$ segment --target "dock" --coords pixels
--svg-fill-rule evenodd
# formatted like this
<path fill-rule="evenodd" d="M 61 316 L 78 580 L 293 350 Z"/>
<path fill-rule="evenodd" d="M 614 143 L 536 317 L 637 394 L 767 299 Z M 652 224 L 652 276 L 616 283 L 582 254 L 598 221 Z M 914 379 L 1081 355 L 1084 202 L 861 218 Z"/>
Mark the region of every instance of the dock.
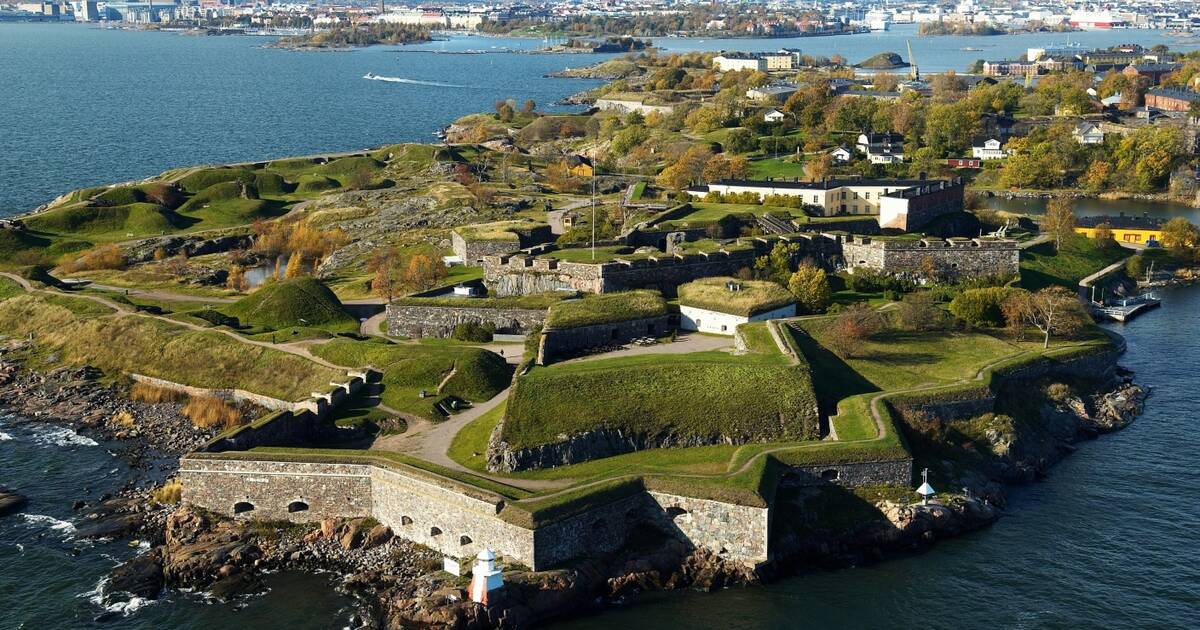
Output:
<path fill-rule="evenodd" d="M 1122 299 L 1119 303 L 1104 305 L 1093 305 L 1092 309 L 1095 317 L 1123 323 L 1132 319 L 1138 315 L 1161 305 L 1161 299 L 1151 293 L 1132 298 Z"/>

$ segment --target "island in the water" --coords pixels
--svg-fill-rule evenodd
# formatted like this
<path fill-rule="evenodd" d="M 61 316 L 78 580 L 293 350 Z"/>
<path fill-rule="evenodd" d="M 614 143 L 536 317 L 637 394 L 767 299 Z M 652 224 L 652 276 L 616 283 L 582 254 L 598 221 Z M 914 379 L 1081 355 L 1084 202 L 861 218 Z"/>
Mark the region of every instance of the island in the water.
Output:
<path fill-rule="evenodd" d="M 0 222 L 0 405 L 116 443 L 137 464 L 170 455 L 170 478 L 80 506 L 89 519 L 76 535 L 151 540 L 152 549 L 113 570 L 102 598 L 158 597 L 164 589 L 201 589 L 224 601 L 254 591 L 268 570 L 327 570 L 363 603 L 363 620 L 382 627 L 523 627 L 598 610 L 647 590 L 749 585 L 800 571 L 870 562 L 993 523 L 1005 504 L 1005 484 L 1034 481 L 1082 439 L 1123 427 L 1140 412 L 1146 394 L 1118 364 L 1125 342 L 1092 321 L 1154 304 L 1143 286 L 1192 275 L 1198 235 L 1191 223 L 1129 216 L 1074 218 L 1070 199 L 1084 193 L 1196 198 L 1180 174 L 1189 162 L 1190 107 L 1165 104 L 1200 100 L 1186 89 L 1200 64 L 1187 55 L 1123 49 L 1081 53 L 1128 61 L 1093 90 L 1094 74 L 1054 58 L 1035 85 L 997 75 L 922 75 L 914 62 L 903 74 L 858 78 L 841 62 L 782 53 L 631 54 L 588 72 L 615 80 L 578 96 L 579 113 L 547 114 L 532 101 L 505 101 L 444 128 L 445 141 L 259 162 L 178 168 L 145 180 L 74 190 L 24 216 Z M 983 209 L 981 198 L 999 193 L 1054 196 L 1041 220 Z M 20 487 L 0 495 L 0 510 L 19 509 Z M 1133 108 L 1153 103 L 1161 114 L 1144 119 Z"/>

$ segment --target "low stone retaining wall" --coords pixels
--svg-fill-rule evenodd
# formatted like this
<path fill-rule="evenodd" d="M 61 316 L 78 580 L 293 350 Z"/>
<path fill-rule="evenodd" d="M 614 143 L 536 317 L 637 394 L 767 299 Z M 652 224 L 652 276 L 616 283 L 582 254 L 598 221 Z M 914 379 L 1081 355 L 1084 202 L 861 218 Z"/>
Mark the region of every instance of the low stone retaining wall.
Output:
<path fill-rule="evenodd" d="M 533 328 L 542 324 L 546 316 L 546 309 L 488 308 L 432 306 L 418 306 L 389 304 L 386 308 L 387 331 L 389 335 L 417 338 L 422 337 L 449 337 L 456 325 L 467 323 L 492 324 L 498 333 L 509 334 L 524 334 Z"/>
<path fill-rule="evenodd" d="M 543 329 L 539 345 L 537 359 L 538 364 L 545 365 L 563 356 L 590 348 L 614 344 L 622 344 L 641 337 L 661 337 L 671 331 L 670 314 L 655 317 L 602 324 L 561 329 L 549 328 Z"/>
<path fill-rule="evenodd" d="M 601 428 L 568 436 L 561 441 L 520 449 L 511 448 L 507 442 L 489 442 L 487 451 L 488 469 L 493 471 L 508 472 L 551 468 L 557 466 L 575 464 L 622 454 L 657 448 L 681 448 L 728 443 L 723 436 L 718 435 L 707 438 L 696 436 L 680 436 L 670 433 L 651 435 L 640 433 L 629 433 L 619 429 Z"/>
<path fill-rule="evenodd" d="M 912 458 L 869 462 L 855 462 L 789 467 L 785 472 L 780 483 L 784 486 L 808 486 L 832 483 L 842 486 L 851 487 L 886 485 L 894 485 L 909 486 L 912 481 Z"/>
<path fill-rule="evenodd" d="M 363 387 L 370 375 L 370 371 L 350 371 L 345 382 L 331 382 L 329 391 L 322 392 L 313 392 L 311 398 L 297 402 L 287 401 L 238 389 L 215 389 L 196 387 L 135 373 L 128 374 L 132 380 L 172 391 L 182 393 L 190 397 L 212 397 L 235 403 L 249 403 L 274 411 L 287 411 L 299 414 L 306 412 L 312 413 L 319 419 L 323 419 L 332 411 L 358 392 Z"/>
<path fill-rule="evenodd" d="M 485 547 L 535 570 L 544 570 L 592 553 L 614 551 L 625 543 L 630 532 L 639 524 L 652 524 L 696 548 L 706 548 L 729 560 L 757 565 L 769 560 L 770 509 L 744 506 L 653 491 L 639 492 L 532 529 L 508 522 L 499 516 L 506 502 L 497 495 L 466 493 L 449 484 L 386 465 L 261 460 L 220 457 L 184 456 L 179 473 L 185 502 L 237 518 L 308 522 L 341 517 L 373 517 L 392 528 L 395 534 L 456 558 L 473 556 Z"/>

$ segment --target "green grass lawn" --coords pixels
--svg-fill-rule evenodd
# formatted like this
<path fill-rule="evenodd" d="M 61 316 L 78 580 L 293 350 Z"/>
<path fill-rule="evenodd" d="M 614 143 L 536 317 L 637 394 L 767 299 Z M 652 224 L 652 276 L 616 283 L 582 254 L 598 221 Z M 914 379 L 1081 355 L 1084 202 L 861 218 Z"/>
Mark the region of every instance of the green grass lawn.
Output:
<path fill-rule="evenodd" d="M 752 345 L 754 351 L 742 356 L 717 351 L 672 355 L 639 355 L 536 367 L 518 379 L 508 404 L 503 437 L 516 449 L 561 441 L 561 437 L 602 427 L 652 435 L 665 432 L 708 439 L 724 436 L 735 442 L 775 439 L 807 440 L 817 437 L 817 422 L 811 377 L 806 365 L 794 366 L 760 331 Z"/>
<path fill-rule="evenodd" d="M 1064 286 L 1073 290 L 1077 289 L 1080 280 L 1132 254 L 1132 252 L 1120 247 L 1098 248 L 1095 240 L 1076 234 L 1064 241 L 1061 251 L 1056 252 L 1053 242 L 1038 245 L 1026 250 L 1022 251 L 1020 265 L 1021 285 L 1031 291 L 1054 285 Z"/>
<path fill-rule="evenodd" d="M 339 365 L 376 368 L 383 372 L 381 398 L 386 405 L 397 410 L 436 420 L 433 405 L 442 396 L 455 396 L 468 401 L 481 402 L 493 397 L 508 385 L 512 370 L 502 357 L 489 351 L 467 346 L 428 346 L 416 344 L 390 344 L 373 341 L 336 340 L 312 347 L 313 354 Z M 419 397 L 420 390 L 426 390 L 428 397 Z"/>
<path fill-rule="evenodd" d="M 781 158 L 767 158 L 750 162 L 750 179 L 764 179 L 768 177 L 779 178 L 805 178 L 804 168 L 802 164 L 787 161 Z"/>

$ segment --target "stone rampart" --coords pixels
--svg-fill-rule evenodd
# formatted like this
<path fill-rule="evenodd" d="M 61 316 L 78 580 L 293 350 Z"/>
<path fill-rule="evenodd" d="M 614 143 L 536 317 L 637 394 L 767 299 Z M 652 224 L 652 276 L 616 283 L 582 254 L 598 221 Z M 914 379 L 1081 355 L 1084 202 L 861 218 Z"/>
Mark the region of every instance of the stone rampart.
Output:
<path fill-rule="evenodd" d="M 468 323 L 493 325 L 498 334 L 524 334 L 533 328 L 541 325 L 546 316 L 546 310 L 540 309 L 460 307 L 456 306 L 422 306 L 389 304 L 386 308 L 387 331 L 389 335 L 408 337 L 449 337 L 456 325 Z"/>
<path fill-rule="evenodd" d="M 770 510 L 651 491 L 636 493 L 530 529 L 507 521 L 499 515 L 506 508 L 503 498 L 484 492 L 466 492 L 451 482 L 396 466 L 373 463 L 324 463 L 224 457 L 184 456 L 179 472 L 184 502 L 237 518 L 310 522 L 328 518 L 373 517 L 391 528 L 397 535 L 457 558 L 473 556 L 486 547 L 536 570 L 544 570 L 578 557 L 617 550 L 637 525 L 651 523 L 693 547 L 705 547 L 730 560 L 756 565 L 768 560 Z"/>
<path fill-rule="evenodd" d="M 179 477 L 184 501 L 217 512 L 243 518 L 308 522 L 329 518 L 371 516 L 373 512 L 371 470 L 369 465 L 257 461 L 184 457 L 180 463 Z"/>
<path fill-rule="evenodd" d="M 991 275 L 1014 275 L 1019 273 L 1019 244 L 1016 240 L 960 239 L 884 240 L 861 236 L 852 236 L 842 242 L 842 256 L 848 269 L 868 268 L 886 274 L 902 274 L 925 275 L 932 269 L 939 275 L 953 279 Z"/>
<path fill-rule="evenodd" d="M 808 466 L 793 466 L 788 468 L 781 479 L 780 484 L 784 486 L 807 486 L 831 483 L 847 487 L 854 487 L 884 485 L 910 485 L 912 480 L 912 458 L 901 458 L 900 459 L 869 462 L 856 462 L 836 463 Z"/>
<path fill-rule="evenodd" d="M 698 548 L 706 548 L 724 558 L 754 565 L 764 563 L 770 559 L 770 542 L 771 510 L 767 507 L 751 507 L 654 491 L 649 491 L 648 495 L 658 511 L 656 515 L 663 528 Z"/>
<path fill-rule="evenodd" d="M 541 365 L 549 364 L 560 358 L 590 348 L 616 344 L 624 344 L 641 337 L 662 337 L 672 330 L 670 315 L 665 314 L 654 317 L 570 328 L 543 328 L 538 348 L 537 363 Z"/>
<path fill-rule="evenodd" d="M 454 253 L 461 258 L 466 265 L 477 265 L 485 256 L 509 254 L 525 248 L 551 241 L 555 238 L 552 233 L 549 225 L 527 227 L 511 233 L 511 238 L 499 239 L 475 239 L 463 236 L 457 231 L 451 231 L 451 242 Z"/>
<path fill-rule="evenodd" d="M 505 504 L 499 496 L 492 499 L 470 496 L 456 490 L 393 469 L 374 466 L 370 475 L 374 517 L 401 537 L 429 547 L 449 556 L 459 558 L 473 556 L 487 547 L 498 553 L 536 568 L 545 568 L 545 564 L 538 566 L 534 545 L 534 532 L 502 520 L 497 516 Z"/>

